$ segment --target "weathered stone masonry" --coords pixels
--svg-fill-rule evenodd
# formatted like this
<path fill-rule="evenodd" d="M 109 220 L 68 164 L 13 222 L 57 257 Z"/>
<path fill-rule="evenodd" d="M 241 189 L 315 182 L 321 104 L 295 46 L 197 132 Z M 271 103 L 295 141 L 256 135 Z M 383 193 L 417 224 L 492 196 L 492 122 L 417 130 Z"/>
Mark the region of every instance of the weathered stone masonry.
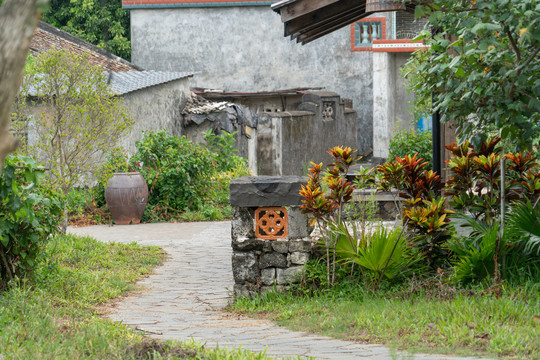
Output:
<path fill-rule="evenodd" d="M 231 181 L 230 188 L 230 200 L 232 208 L 232 268 L 235 282 L 234 289 L 235 296 L 247 296 L 271 290 L 282 291 L 291 283 L 296 282 L 298 273 L 302 270 L 304 265 L 312 256 L 316 242 L 310 236 L 312 229 L 309 225 L 308 218 L 300 212 L 301 198 L 299 194 L 302 184 L 306 184 L 307 178 L 296 176 L 273 177 L 265 176 L 258 177 L 244 177 Z M 287 215 L 287 236 L 274 240 L 265 240 L 256 236 L 255 210 L 266 207 L 284 207 Z"/>

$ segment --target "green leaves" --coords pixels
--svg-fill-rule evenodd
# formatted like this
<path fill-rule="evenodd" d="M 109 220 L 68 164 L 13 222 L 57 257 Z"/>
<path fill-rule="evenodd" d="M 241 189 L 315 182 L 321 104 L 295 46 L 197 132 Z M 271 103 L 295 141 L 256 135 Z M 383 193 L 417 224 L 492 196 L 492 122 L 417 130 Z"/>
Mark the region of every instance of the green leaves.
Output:
<path fill-rule="evenodd" d="M 453 280 L 457 282 L 469 282 L 475 280 L 481 280 L 488 276 L 493 274 L 494 268 L 494 257 L 496 250 L 496 244 L 499 231 L 499 223 L 492 226 L 488 226 L 469 217 L 462 216 L 466 223 L 474 229 L 471 235 L 462 237 L 458 237 L 449 242 L 449 247 L 457 257 L 454 267 L 455 272 Z"/>
<path fill-rule="evenodd" d="M 338 255 L 343 259 L 353 262 L 359 265 L 363 268 L 373 272 L 379 276 L 384 275 L 387 279 L 392 279 L 400 274 L 409 266 L 419 260 L 414 258 L 403 235 L 401 228 L 396 228 L 389 230 L 380 225 L 374 232 L 365 235 L 360 241 L 358 247 L 351 248 L 347 241 L 340 237 L 337 248 Z M 342 230 L 341 234 L 346 236 L 346 232 Z"/>
<path fill-rule="evenodd" d="M 419 131 L 412 129 L 408 130 L 400 129 L 390 141 L 389 148 L 389 159 L 394 159 L 396 156 L 401 158 L 407 155 L 418 153 L 418 157 L 425 159 L 428 163 L 426 166 L 427 171 L 432 168 L 432 135 L 431 131 Z"/>
<path fill-rule="evenodd" d="M 214 160 L 217 165 L 217 171 L 225 172 L 231 170 L 240 162 L 247 162 L 237 154 L 238 149 L 234 147 L 236 141 L 235 136 L 238 132 L 228 133 L 222 130 L 220 134 L 214 134 L 211 128 L 206 133 L 202 132 L 205 138 L 207 148 L 215 154 Z"/>
<path fill-rule="evenodd" d="M 433 93 L 434 106 L 441 111 L 443 122 L 452 119 L 456 121 L 460 135 L 469 139 L 478 134 L 485 136 L 498 132 L 511 150 L 530 149 L 540 144 L 540 89 L 535 85 L 540 74 L 538 56 L 540 49 L 540 9 L 536 0 L 478 0 L 473 3 L 468 1 L 433 0 L 429 6 L 417 6 L 417 15 L 428 15 L 431 26 L 441 30 L 431 39 L 424 38 L 430 48 L 422 52 L 424 56 L 409 61 L 408 66 L 415 65 L 416 71 L 408 71 L 408 78 L 411 90 L 415 93 L 417 107 L 425 105 Z M 474 119 L 474 127 L 470 124 Z"/>
<path fill-rule="evenodd" d="M 114 148 L 125 132 L 133 123 L 122 103 L 122 99 L 115 97 L 111 94 L 101 69 L 89 64 L 88 56 L 72 54 L 66 51 L 57 51 L 53 49 L 35 58 L 24 78 L 23 85 L 15 105 L 16 112 L 12 118 L 14 127 L 19 133 L 26 134 L 32 133 L 36 135 L 26 141 L 20 149 L 21 153 L 41 159 L 48 171 L 27 173 L 35 178 L 26 181 L 35 180 L 46 175 L 46 182 L 56 188 L 62 189 L 66 194 L 72 187 L 90 179 L 99 174 L 107 152 Z M 28 166 L 33 160 L 29 158 L 20 158 Z M 39 101 L 35 103 L 26 100 L 36 97 Z"/>
<path fill-rule="evenodd" d="M 540 209 L 534 207 L 529 200 L 527 202 L 516 205 L 513 209 L 513 211 L 509 216 L 510 231 L 523 243 L 525 254 L 536 256 L 540 256 Z"/>
<path fill-rule="evenodd" d="M 0 259 L 0 289 L 6 285 L 7 281 L 17 276 L 23 277 L 31 271 L 41 250 L 41 246 L 51 235 L 56 233 L 56 225 L 62 215 L 63 203 L 59 195 L 38 186 L 38 180 L 42 172 L 37 166 L 33 159 L 23 156 L 11 156 L 6 159 L 5 167 L 0 175 Z"/>
<path fill-rule="evenodd" d="M 501 25 L 497 24 L 487 23 L 477 23 L 471 30 L 472 33 L 478 34 L 484 32 L 494 31 L 498 31 L 502 30 L 502 29 Z"/>
<path fill-rule="evenodd" d="M 101 1 L 95 0 L 72 0 L 68 1 L 58 0 L 51 0 L 49 9 L 42 16 L 44 21 L 60 28 L 93 44 L 110 51 L 115 54 L 127 60 L 131 60 L 130 33 L 130 18 L 129 11 L 122 9 L 122 0 L 116 0 Z"/>
<path fill-rule="evenodd" d="M 215 171 L 215 167 L 213 163 L 214 155 L 204 146 L 192 143 L 188 138 L 169 135 L 163 130 L 156 132 L 148 131 L 144 133 L 143 138 L 136 143 L 137 153 L 130 160 L 131 166 L 142 174 L 149 186 L 149 208 L 159 207 L 158 216 L 160 212 L 166 217 L 168 213 L 179 214 L 188 209 L 198 209 L 209 190 L 209 181 Z"/>

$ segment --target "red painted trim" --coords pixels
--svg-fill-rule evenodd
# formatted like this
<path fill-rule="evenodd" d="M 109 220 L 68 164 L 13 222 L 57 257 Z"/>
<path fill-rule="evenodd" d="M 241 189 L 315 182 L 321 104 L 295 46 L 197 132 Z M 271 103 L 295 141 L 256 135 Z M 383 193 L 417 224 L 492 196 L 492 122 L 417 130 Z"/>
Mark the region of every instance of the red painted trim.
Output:
<path fill-rule="evenodd" d="M 379 41 L 384 41 L 385 38 L 386 40 L 386 18 L 384 17 L 369 17 L 356 21 L 355 23 L 351 24 L 351 51 L 371 51 L 373 47 L 355 47 L 355 24 L 361 22 L 367 22 L 380 21 L 382 26 L 382 35 L 381 33 L 382 40 L 376 40 Z"/>
<path fill-rule="evenodd" d="M 395 53 L 399 52 L 401 53 L 406 52 L 410 52 L 411 53 L 415 51 L 421 49 L 425 49 L 422 47 L 411 47 L 407 48 L 369 48 L 374 52 L 380 52 Z"/>
<path fill-rule="evenodd" d="M 237 2 L 256 2 L 269 1 L 267 0 L 123 0 L 122 3 L 124 5 L 142 5 L 165 4 L 187 4 L 208 3 L 214 3 Z"/>
<path fill-rule="evenodd" d="M 404 52 L 413 52 L 420 49 L 424 49 L 425 47 L 418 46 L 420 47 L 401 47 L 385 48 L 381 48 L 373 47 L 372 50 L 374 52 L 387 52 L 391 53 Z M 372 41 L 374 45 L 381 44 L 412 44 L 413 42 L 412 39 L 383 39 L 379 40 Z M 419 44 L 424 43 L 420 40 L 413 43 L 419 43 Z"/>
<path fill-rule="evenodd" d="M 372 42 L 375 44 L 385 44 L 404 43 L 413 43 L 412 39 L 384 39 L 380 40 L 376 40 Z M 417 40 L 419 41 L 414 41 L 420 43 L 423 41 L 421 40 Z"/>

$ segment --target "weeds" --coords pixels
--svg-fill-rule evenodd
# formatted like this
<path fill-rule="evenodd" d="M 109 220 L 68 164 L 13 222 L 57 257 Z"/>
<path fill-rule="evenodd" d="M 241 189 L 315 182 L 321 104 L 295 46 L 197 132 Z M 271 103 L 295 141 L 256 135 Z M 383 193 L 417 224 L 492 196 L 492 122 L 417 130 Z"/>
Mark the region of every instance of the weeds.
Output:
<path fill-rule="evenodd" d="M 267 359 L 264 353 L 255 354 L 244 350 L 218 349 L 208 349 L 194 342 L 182 343 L 151 340 L 119 323 L 100 317 L 96 312 L 95 307 L 131 290 L 136 280 L 152 271 L 153 267 L 159 265 L 164 253 L 157 247 L 144 247 L 137 245 L 105 244 L 88 237 L 78 237 L 69 235 L 54 238 L 47 244 L 44 255 L 33 278 L 12 282 L 10 287 L 0 295 L 0 359 L 138 359 L 185 359 L 189 358 L 206 359 Z"/>
<path fill-rule="evenodd" d="M 444 280 L 448 274 L 440 274 L 428 278 L 412 275 L 400 284 L 384 280 L 379 291 L 373 291 L 363 285 L 357 278 L 351 279 L 348 271 L 337 271 L 338 279 L 332 289 L 325 283 L 324 264 L 312 263 L 307 266 L 313 273 L 303 275 L 303 281 L 297 291 L 286 294 L 267 293 L 253 299 L 238 298 L 230 310 L 273 319 L 292 330 L 307 331 L 344 339 L 385 344 L 395 348 L 418 352 L 454 353 L 460 355 L 494 356 L 511 359 L 516 358 L 531 359 L 540 357 L 540 351 L 538 345 L 539 329 L 533 318 L 540 310 L 540 284 L 531 280 L 520 286 L 509 282 L 497 291 L 487 285 L 478 285 L 472 288 L 464 288 L 451 285 Z"/>

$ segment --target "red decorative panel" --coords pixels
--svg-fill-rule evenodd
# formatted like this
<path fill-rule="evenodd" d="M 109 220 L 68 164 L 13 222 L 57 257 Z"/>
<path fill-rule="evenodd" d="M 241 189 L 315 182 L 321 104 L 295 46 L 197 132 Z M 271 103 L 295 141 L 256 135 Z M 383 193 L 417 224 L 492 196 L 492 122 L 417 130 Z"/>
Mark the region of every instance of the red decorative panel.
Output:
<path fill-rule="evenodd" d="M 366 17 L 351 24 L 351 51 L 372 51 L 372 47 L 373 35 L 373 27 L 370 27 L 369 35 L 367 32 L 366 34 L 368 38 L 368 43 L 362 43 L 362 35 L 359 28 L 364 23 L 380 23 L 380 28 L 377 27 L 378 31 L 377 30 L 378 35 L 375 37 L 378 39 L 386 39 L 386 17 Z"/>
<path fill-rule="evenodd" d="M 287 237 L 288 235 L 288 219 L 287 210 L 282 207 L 262 207 L 255 210 L 256 230 L 256 237 L 259 238 L 269 240 L 274 240 Z"/>

